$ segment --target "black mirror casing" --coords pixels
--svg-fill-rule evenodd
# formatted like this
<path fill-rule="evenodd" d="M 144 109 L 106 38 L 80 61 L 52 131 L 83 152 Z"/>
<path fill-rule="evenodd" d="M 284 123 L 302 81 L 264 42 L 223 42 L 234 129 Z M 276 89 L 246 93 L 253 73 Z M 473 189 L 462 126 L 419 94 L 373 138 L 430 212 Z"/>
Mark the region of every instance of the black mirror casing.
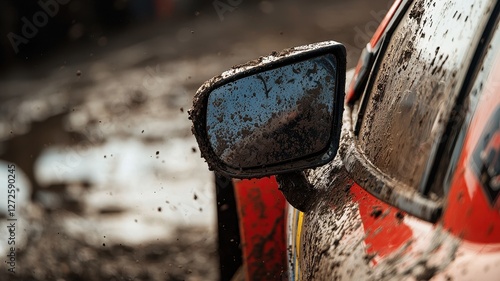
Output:
<path fill-rule="evenodd" d="M 255 178 L 305 169 L 324 165 L 335 157 L 339 144 L 345 92 L 346 58 L 345 46 L 333 41 L 328 41 L 284 50 L 245 64 L 236 66 L 204 83 L 197 92 L 189 116 L 193 123 L 192 129 L 199 145 L 201 154 L 206 160 L 210 169 L 230 177 L 239 178 Z"/>

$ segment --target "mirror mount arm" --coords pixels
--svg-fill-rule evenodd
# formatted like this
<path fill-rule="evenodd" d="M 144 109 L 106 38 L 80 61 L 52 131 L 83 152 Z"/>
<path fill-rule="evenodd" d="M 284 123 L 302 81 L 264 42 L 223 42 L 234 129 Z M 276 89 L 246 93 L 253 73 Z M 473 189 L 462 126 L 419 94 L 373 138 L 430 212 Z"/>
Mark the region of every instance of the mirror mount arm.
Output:
<path fill-rule="evenodd" d="M 295 171 L 276 175 L 276 179 L 278 183 L 279 187 L 278 189 L 282 192 L 289 204 L 300 211 L 307 212 L 313 204 L 315 196 L 317 192 L 309 182 L 305 175 L 302 171 Z"/>

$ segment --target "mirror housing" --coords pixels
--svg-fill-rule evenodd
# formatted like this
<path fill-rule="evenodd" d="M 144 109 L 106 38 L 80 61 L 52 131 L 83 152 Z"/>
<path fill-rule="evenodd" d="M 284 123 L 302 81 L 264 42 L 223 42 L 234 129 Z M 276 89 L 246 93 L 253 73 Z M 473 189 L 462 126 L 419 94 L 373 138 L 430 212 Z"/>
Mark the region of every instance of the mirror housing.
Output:
<path fill-rule="evenodd" d="M 255 178 L 311 168 L 326 164 L 334 158 L 338 150 L 345 93 L 346 57 L 345 47 L 341 44 L 333 41 L 328 41 L 284 50 L 235 67 L 205 82 L 196 93 L 192 109 L 188 112 L 193 123 L 193 132 L 198 142 L 202 157 L 206 159 L 210 169 L 230 177 L 241 178 Z"/>

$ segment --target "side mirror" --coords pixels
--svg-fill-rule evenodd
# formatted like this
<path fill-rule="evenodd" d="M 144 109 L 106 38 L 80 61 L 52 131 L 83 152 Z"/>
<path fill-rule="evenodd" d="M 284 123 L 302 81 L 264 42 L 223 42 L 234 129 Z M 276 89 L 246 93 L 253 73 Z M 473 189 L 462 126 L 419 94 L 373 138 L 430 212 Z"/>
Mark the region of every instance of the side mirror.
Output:
<path fill-rule="evenodd" d="M 238 178 L 253 178 L 290 172 L 323 165 L 335 158 L 339 144 L 344 98 L 346 67 L 346 56 L 345 47 L 340 43 L 329 41 L 284 50 L 245 64 L 236 66 L 204 83 L 197 92 L 190 113 L 190 118 L 193 122 L 193 132 L 197 140 L 202 154 L 211 169 L 228 176 Z"/>

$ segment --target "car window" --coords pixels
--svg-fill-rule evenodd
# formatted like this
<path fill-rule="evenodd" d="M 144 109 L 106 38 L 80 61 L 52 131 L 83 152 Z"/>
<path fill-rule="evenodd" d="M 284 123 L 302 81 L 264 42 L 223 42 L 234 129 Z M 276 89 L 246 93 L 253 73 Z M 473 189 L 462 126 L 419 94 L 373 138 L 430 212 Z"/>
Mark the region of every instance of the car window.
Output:
<path fill-rule="evenodd" d="M 470 91 L 464 103 L 464 107 L 466 108 L 466 114 L 453 148 L 450 154 L 450 164 L 446 172 L 443 185 L 439 184 L 433 185 L 432 190 L 435 194 L 447 194 L 459 158 L 464 144 L 466 133 L 469 128 L 472 118 L 476 110 L 476 107 L 481 96 L 484 92 L 492 90 L 484 87 L 490 77 L 491 72 L 499 58 L 500 52 L 500 25 L 497 23 L 491 40 L 487 48 L 486 53 L 478 70 Z"/>
<path fill-rule="evenodd" d="M 410 187 L 417 188 L 419 184 L 434 142 L 438 141 L 463 80 L 471 59 L 494 4 L 492 0 L 484 0 L 471 2 L 422 0 L 413 3 L 395 31 L 380 62 L 379 69 L 369 94 L 369 99 L 358 136 L 359 146 L 369 161 L 385 174 Z"/>

